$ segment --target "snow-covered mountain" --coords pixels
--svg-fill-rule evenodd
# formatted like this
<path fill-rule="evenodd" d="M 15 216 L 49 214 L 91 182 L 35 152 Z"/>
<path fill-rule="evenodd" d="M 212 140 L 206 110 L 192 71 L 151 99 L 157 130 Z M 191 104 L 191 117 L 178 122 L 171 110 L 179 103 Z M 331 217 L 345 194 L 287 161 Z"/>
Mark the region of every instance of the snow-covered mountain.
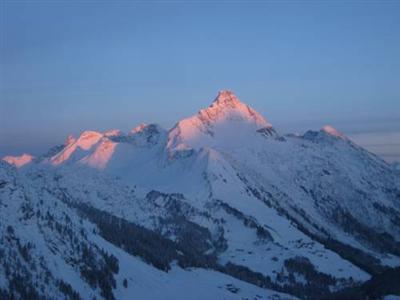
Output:
<path fill-rule="evenodd" d="M 58 298 L 60 294 L 83 298 L 130 299 L 135 295 L 142 299 L 188 299 L 187 291 L 193 291 L 193 299 L 237 299 L 327 298 L 337 291 L 360 284 L 389 267 L 400 266 L 400 173 L 379 158 L 353 143 L 350 139 L 330 126 L 300 135 L 281 135 L 265 118 L 228 91 L 221 91 L 211 105 L 193 116 L 180 121 L 168 131 L 155 124 L 141 124 L 128 133 L 112 130 L 105 132 L 85 131 L 77 138 L 70 136 L 65 143 L 36 158 L 8 158 L 0 166 L 0 203 L 3 222 L 0 224 L 4 262 L 0 274 L 0 289 L 4 295 L 31 293 Z M 14 286 L 21 277 L 26 284 L 22 287 Z"/>

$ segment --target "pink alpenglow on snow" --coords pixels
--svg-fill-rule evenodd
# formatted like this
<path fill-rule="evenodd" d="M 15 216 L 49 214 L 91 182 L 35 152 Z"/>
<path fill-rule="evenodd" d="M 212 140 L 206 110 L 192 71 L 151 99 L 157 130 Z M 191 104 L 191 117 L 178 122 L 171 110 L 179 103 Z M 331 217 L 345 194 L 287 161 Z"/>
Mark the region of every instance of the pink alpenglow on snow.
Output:
<path fill-rule="evenodd" d="M 104 131 L 104 136 L 109 137 L 113 137 L 122 135 L 122 134 L 121 130 L 117 129 L 111 129 L 113 130 L 109 130 L 105 132 Z"/>
<path fill-rule="evenodd" d="M 142 123 L 140 124 L 131 130 L 131 133 L 133 134 L 143 131 L 148 125 L 146 123 Z"/>
<path fill-rule="evenodd" d="M 92 146 L 98 143 L 103 136 L 101 133 L 93 131 L 84 131 L 77 140 L 71 143 L 66 145 L 64 149 L 59 153 L 51 158 L 51 163 L 54 165 L 59 165 L 68 160 L 72 154 L 74 154 L 77 150 L 86 151 L 90 150 Z"/>
<path fill-rule="evenodd" d="M 344 138 L 344 135 L 336 129 L 333 127 L 329 125 L 325 125 L 327 126 L 324 126 L 321 130 L 327 134 L 337 137 L 342 138 Z"/>
<path fill-rule="evenodd" d="M 69 135 L 68 136 L 66 140 L 65 145 L 65 146 L 69 145 L 75 142 L 76 140 L 76 138 L 71 134 Z"/>
<path fill-rule="evenodd" d="M 262 116 L 249 106 L 243 103 L 230 91 L 223 90 L 219 92 L 217 97 L 209 107 L 201 110 L 194 116 L 181 120 L 169 133 L 168 145 L 169 149 L 178 149 L 199 148 L 205 145 L 210 145 L 218 147 L 230 146 L 255 134 L 258 130 L 267 129 L 273 129 L 272 125 Z"/>
<path fill-rule="evenodd" d="M 34 157 L 28 154 L 23 154 L 20 156 L 7 156 L 3 158 L 3 160 L 10 164 L 14 165 L 14 166 L 18 167 L 18 168 L 30 163 L 34 158 Z"/>
<path fill-rule="evenodd" d="M 83 158 L 81 162 L 95 168 L 100 169 L 104 169 L 107 165 L 107 164 L 112 157 L 114 152 L 117 145 L 117 144 L 108 139 L 103 139 L 92 154 Z"/>
<path fill-rule="evenodd" d="M 235 121 L 243 121 L 253 123 L 261 128 L 264 127 L 272 127 L 272 125 L 266 121 L 267 120 L 257 112 L 247 105 L 243 103 L 230 91 L 223 90 L 219 92 L 217 97 L 214 101 L 208 108 L 200 110 L 198 116 L 205 122 L 222 122 L 228 120 Z"/>

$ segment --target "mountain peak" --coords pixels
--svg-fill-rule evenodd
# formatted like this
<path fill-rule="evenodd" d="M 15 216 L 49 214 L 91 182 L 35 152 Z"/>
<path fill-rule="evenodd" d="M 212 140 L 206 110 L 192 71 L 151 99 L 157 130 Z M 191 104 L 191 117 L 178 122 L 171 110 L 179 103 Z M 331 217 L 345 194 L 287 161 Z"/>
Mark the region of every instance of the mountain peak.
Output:
<path fill-rule="evenodd" d="M 203 123 L 209 125 L 214 124 L 220 122 L 224 122 L 228 120 L 232 121 L 236 121 L 249 122 L 255 124 L 258 128 L 269 127 L 273 126 L 265 120 L 261 115 L 249 106 L 241 102 L 235 95 L 232 91 L 225 90 L 221 90 L 215 99 L 210 106 L 204 109 L 200 110 L 196 117 Z"/>
<path fill-rule="evenodd" d="M 333 127 L 329 125 L 327 125 L 323 127 L 318 131 L 308 130 L 308 131 L 304 133 L 302 137 L 308 140 L 310 140 L 314 142 L 327 141 L 332 141 L 332 137 L 335 140 L 339 139 L 341 140 L 348 141 L 349 139 L 342 133 Z"/>
<path fill-rule="evenodd" d="M 114 137 L 121 136 L 122 134 L 121 130 L 117 129 L 110 129 L 112 130 L 107 130 L 109 131 L 104 132 L 104 136 L 109 137 Z"/>
<path fill-rule="evenodd" d="M 236 96 L 232 91 L 226 90 L 220 90 L 217 96 L 213 102 L 213 104 L 225 106 L 227 105 L 233 107 L 241 102 L 239 100 Z"/>
<path fill-rule="evenodd" d="M 58 165 L 63 163 L 69 159 L 72 154 L 76 151 L 74 150 L 79 149 L 83 151 L 88 151 L 96 144 L 100 141 L 104 134 L 94 131 L 87 130 L 87 131 L 82 132 L 78 139 L 75 140 L 71 140 L 69 144 L 65 145 L 61 152 L 58 153 L 51 157 L 50 160 L 53 165 Z"/>
<path fill-rule="evenodd" d="M 140 124 L 131 130 L 132 135 L 133 134 L 143 131 L 148 125 L 149 124 L 143 123 Z"/>
<path fill-rule="evenodd" d="M 344 136 L 343 134 L 333 127 L 329 125 L 324 126 L 321 130 L 323 132 L 329 135 L 341 138 L 345 137 Z"/>
<path fill-rule="evenodd" d="M 261 129 L 273 129 L 272 125 L 260 114 L 249 106 L 243 103 L 230 91 L 221 90 L 215 99 L 209 107 L 202 109 L 195 115 L 179 121 L 175 127 L 170 130 L 168 143 L 168 147 L 172 149 L 177 149 L 198 148 L 207 146 L 211 147 L 215 146 L 222 147 L 226 147 L 240 143 L 247 139 Z M 276 132 L 271 130 L 274 134 Z"/>
<path fill-rule="evenodd" d="M 34 158 L 33 156 L 25 153 L 19 156 L 7 156 L 3 158 L 3 160 L 10 164 L 15 166 L 18 168 L 23 166 L 31 162 Z"/>
<path fill-rule="evenodd" d="M 152 123 L 151 124 L 141 123 L 133 129 L 132 128 L 131 134 L 133 135 L 137 134 L 148 135 L 150 135 L 158 134 L 165 131 L 163 129 L 160 125 Z"/>

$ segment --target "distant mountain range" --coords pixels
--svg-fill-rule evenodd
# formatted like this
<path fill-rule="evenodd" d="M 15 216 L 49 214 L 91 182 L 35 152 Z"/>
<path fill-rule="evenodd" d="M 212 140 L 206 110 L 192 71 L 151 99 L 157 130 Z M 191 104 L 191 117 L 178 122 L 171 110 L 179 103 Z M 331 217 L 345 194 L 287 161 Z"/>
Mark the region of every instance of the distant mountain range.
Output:
<path fill-rule="evenodd" d="M 264 117 L 242 102 L 231 91 L 221 91 L 211 105 L 167 130 L 156 124 L 141 124 L 128 133 L 112 130 L 105 132 L 85 131 L 77 138 L 69 136 L 63 145 L 57 145 L 41 156 L 4 157 L 0 165 L 0 298 L 11 299 L 93 299 L 303 299 L 362 299 L 400 293 L 397 286 L 377 278 L 395 278 L 400 261 L 400 174 L 398 166 L 390 165 L 375 155 L 358 146 L 331 126 L 299 135 L 281 135 Z M 368 288 L 378 281 L 380 288 Z"/>

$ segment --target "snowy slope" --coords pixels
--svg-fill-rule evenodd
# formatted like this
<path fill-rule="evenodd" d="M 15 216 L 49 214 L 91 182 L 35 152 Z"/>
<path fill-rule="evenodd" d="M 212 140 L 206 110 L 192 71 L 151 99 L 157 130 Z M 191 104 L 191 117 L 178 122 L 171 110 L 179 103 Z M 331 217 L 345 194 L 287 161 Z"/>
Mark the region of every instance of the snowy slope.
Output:
<path fill-rule="evenodd" d="M 80 297 L 86 299 L 93 297 L 111 299 L 131 299 L 133 295 L 141 299 L 187 299 L 186 290 L 193 294 L 192 299 L 295 299 L 290 296 L 257 287 L 216 271 L 195 268 L 184 270 L 177 265 L 171 265 L 171 270 L 167 273 L 148 264 L 138 257 L 130 255 L 122 249 L 108 242 L 95 230 L 96 226 L 88 221 L 72 207 L 53 194 L 50 186 L 44 190 L 39 182 L 47 179 L 30 173 L 26 176 L 17 174 L 16 169 L 0 161 L 0 191 L 1 219 L 5 220 L 0 225 L 1 239 L 0 296 L 5 298 L 18 295 L 25 299 L 32 299 L 44 296 L 56 299 Z"/>

